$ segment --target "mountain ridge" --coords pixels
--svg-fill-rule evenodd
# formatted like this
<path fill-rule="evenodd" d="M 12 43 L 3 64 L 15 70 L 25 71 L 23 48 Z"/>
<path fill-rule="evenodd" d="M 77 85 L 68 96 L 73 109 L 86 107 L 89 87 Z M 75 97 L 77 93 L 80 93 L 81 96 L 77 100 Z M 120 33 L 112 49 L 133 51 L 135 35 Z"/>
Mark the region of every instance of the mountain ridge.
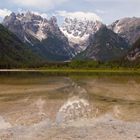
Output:
<path fill-rule="evenodd" d="M 13 13 L 12 12 L 10 16 L 6 16 L 3 21 L 3 25 L 16 35 L 22 42 L 26 43 L 31 50 L 40 57 L 46 61 L 63 61 L 61 62 L 70 61 L 75 58 L 81 57 L 82 59 L 86 59 L 86 58 L 95 60 L 108 61 L 112 60 L 117 59 L 128 52 L 129 54 L 129 48 L 131 51 L 132 39 L 135 43 L 136 38 L 138 38 L 140 31 L 139 29 L 140 25 L 140 18 L 128 18 L 120 19 L 108 26 L 104 25 L 102 22 L 95 19 L 88 20 L 82 16 L 82 19 L 76 18 L 67 17 L 60 28 L 57 23 L 57 18 L 53 16 L 49 19 L 47 19 L 28 11 L 27 13 L 23 13 L 17 14 Z M 129 22 L 132 25 L 128 25 Z M 136 30 L 136 36 L 134 34 Z"/>

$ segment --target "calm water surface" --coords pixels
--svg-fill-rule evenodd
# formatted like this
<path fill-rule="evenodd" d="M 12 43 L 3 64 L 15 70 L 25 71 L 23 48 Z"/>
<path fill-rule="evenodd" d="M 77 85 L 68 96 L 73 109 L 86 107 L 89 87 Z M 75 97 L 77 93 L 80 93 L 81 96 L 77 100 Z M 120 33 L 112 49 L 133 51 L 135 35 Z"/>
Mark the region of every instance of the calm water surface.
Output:
<path fill-rule="evenodd" d="M 135 75 L 127 76 L 129 75 L 122 76 L 124 75 L 107 75 L 77 75 L 63 76 L 53 75 L 42 73 L 26 73 L 21 72 L 17 73 L 10 72 L 10 73 L 4 72 L 6 73 L 0 73 L 0 139 L 22 140 L 26 139 L 32 140 L 30 139 L 59 140 L 70 139 L 74 140 L 85 139 L 91 140 L 96 139 L 104 139 L 99 135 L 102 129 L 97 127 L 101 127 L 105 129 L 102 133 L 105 140 L 106 131 L 111 132 L 110 136 L 110 140 L 115 138 L 111 137 L 112 133 L 118 139 L 128 139 L 135 140 L 140 139 L 138 132 L 140 132 L 140 76 Z M 99 134 L 95 133 L 93 137 L 91 128 L 95 129 Z M 124 131 L 124 136 L 123 133 L 122 128 L 120 125 L 124 126 L 123 123 L 126 124 Z M 135 132 L 129 128 L 133 127 L 132 129 L 136 128 Z M 125 130 L 129 130 L 128 134 Z M 114 126 L 111 124 L 116 123 Z M 74 131 L 75 128 L 79 128 L 77 129 Z M 120 138 L 120 133 L 122 135 Z M 98 125 L 96 124 L 98 121 Z M 116 130 L 118 133 L 117 135 Z"/>

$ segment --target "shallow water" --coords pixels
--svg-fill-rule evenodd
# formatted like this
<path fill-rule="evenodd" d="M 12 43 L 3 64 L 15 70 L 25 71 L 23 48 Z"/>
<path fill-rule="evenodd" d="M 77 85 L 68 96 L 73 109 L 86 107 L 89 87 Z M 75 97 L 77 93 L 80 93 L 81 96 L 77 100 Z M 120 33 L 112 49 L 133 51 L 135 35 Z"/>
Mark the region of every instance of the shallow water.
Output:
<path fill-rule="evenodd" d="M 70 75 L 65 76 L 51 75 L 43 73 L 11 73 L 13 72 L 8 73 L 0 73 L 0 139 L 27 140 L 35 139 L 48 140 L 59 140 L 68 139 L 77 140 L 82 139 L 86 140 L 101 139 L 121 139 L 135 140 L 140 139 L 139 133 L 140 129 L 140 76 L 134 75 L 129 76 L 117 75 L 105 76 L 107 75 Z"/>

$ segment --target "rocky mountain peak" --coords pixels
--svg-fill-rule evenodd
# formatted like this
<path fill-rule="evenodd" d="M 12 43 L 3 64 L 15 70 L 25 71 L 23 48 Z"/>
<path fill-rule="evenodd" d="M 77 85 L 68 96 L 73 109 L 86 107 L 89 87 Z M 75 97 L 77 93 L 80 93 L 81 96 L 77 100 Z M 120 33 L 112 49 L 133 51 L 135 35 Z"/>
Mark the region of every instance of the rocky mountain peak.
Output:
<path fill-rule="evenodd" d="M 19 36 L 24 42 L 28 42 L 28 43 L 32 44 L 30 40 L 29 40 L 27 36 L 30 34 L 30 35 L 39 40 L 42 41 L 42 40 L 47 38 L 47 34 L 53 30 L 51 29 L 57 26 L 57 21 L 55 17 L 53 17 L 49 20 L 48 20 L 44 18 L 39 15 L 33 13 L 29 11 L 26 13 L 19 13 L 17 14 L 13 13 L 9 16 L 5 17 L 4 22 L 3 20 L 3 25 L 7 27 L 13 32 Z"/>
<path fill-rule="evenodd" d="M 57 23 L 57 19 L 54 15 L 53 17 L 51 17 L 49 21 L 51 23 L 49 24 L 56 25 Z"/>
<path fill-rule="evenodd" d="M 10 15 L 10 17 L 15 18 L 16 18 L 16 15 L 13 11 Z"/>

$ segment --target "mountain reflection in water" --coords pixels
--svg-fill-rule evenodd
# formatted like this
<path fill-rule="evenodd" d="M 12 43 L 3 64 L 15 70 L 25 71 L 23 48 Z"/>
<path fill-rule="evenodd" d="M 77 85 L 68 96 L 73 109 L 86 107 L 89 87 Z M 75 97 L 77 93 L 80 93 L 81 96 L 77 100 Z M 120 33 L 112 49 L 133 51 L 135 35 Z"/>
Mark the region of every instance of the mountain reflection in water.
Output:
<path fill-rule="evenodd" d="M 46 76 L 42 74 L 36 76 L 35 74 L 29 76 L 25 74 L 24 76 L 15 76 L 11 74 L 10 76 L 4 75 L 0 76 L 0 138 L 3 139 L 11 139 L 9 138 L 17 139 L 20 137 L 22 139 L 46 139 L 44 138 L 52 139 L 50 134 L 55 133 L 64 129 L 68 129 L 72 127 L 78 127 L 82 132 L 81 128 L 88 129 L 88 128 L 98 126 L 97 124 L 100 123 L 100 127 L 102 123 L 109 124 L 108 126 L 111 126 L 113 122 L 114 124 L 120 126 L 120 124 L 133 129 L 133 125 L 137 126 L 136 128 L 135 135 L 137 135 L 137 130 L 140 130 L 140 77 L 128 76 L 113 76 L 109 77 L 105 76 L 69 76 L 71 77 L 63 76 Z M 60 131 L 61 135 L 61 139 L 65 139 Z M 67 137 L 72 134 L 67 134 L 66 138 Z M 119 134 L 113 134 L 119 137 Z M 91 139 L 87 137 L 84 139 Z M 53 139 L 59 139 L 57 137 Z M 81 132 L 79 135 L 82 136 Z M 72 131 L 71 129 L 68 131 Z"/>

